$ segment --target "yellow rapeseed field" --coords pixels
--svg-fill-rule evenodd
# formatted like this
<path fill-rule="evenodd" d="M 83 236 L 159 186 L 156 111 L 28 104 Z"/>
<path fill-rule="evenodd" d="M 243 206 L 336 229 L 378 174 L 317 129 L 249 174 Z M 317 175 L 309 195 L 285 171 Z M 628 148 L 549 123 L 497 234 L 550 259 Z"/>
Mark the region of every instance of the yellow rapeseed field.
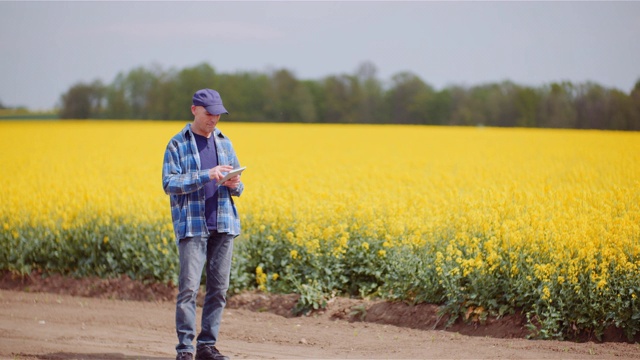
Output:
<path fill-rule="evenodd" d="M 588 291 L 636 301 L 638 287 L 620 295 L 618 275 L 632 282 L 640 278 L 640 133 L 566 130 L 370 125 L 326 125 L 226 123 L 224 117 L 218 127 L 232 139 L 242 165 L 248 167 L 243 176 L 246 190 L 237 202 L 242 218 L 243 234 L 239 240 L 256 238 L 286 245 L 288 261 L 293 261 L 302 253 L 329 252 L 338 258 L 357 242 L 359 252 L 375 251 L 375 256 L 384 259 L 394 248 L 433 249 L 433 270 L 442 285 L 449 278 L 490 275 L 521 279 L 539 291 L 541 301 L 553 304 L 561 294 L 583 295 L 585 284 L 593 285 Z M 186 122 L 36 121 L 32 122 L 0 122 L 0 217 L 3 239 L 16 239 L 32 227 L 58 241 L 55 235 L 90 224 L 104 230 L 153 224 L 156 233 L 128 231 L 166 255 L 174 247 L 169 216 L 169 201 L 161 186 L 161 168 L 164 149 L 169 138 L 183 127 Z M 258 279 L 264 289 L 267 274 L 273 283 L 280 275 L 261 264 Z M 103 245 L 119 234 L 100 234 Z"/>

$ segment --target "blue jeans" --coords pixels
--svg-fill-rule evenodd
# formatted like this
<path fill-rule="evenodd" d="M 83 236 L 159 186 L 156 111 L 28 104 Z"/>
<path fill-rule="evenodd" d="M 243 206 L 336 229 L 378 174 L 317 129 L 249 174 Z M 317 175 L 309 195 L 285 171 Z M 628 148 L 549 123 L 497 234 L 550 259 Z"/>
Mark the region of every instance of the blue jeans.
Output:
<path fill-rule="evenodd" d="M 226 233 L 211 232 L 210 237 L 190 237 L 179 240 L 179 249 L 180 273 L 176 308 L 176 329 L 179 342 L 176 347 L 177 352 L 194 352 L 193 340 L 196 334 L 196 299 L 200 284 L 203 268 L 206 263 L 206 292 L 202 314 L 201 331 L 197 338 L 197 344 L 213 345 L 217 342 L 222 315 L 226 302 L 226 293 L 229 286 L 229 279 L 231 266 L 234 236 Z"/>

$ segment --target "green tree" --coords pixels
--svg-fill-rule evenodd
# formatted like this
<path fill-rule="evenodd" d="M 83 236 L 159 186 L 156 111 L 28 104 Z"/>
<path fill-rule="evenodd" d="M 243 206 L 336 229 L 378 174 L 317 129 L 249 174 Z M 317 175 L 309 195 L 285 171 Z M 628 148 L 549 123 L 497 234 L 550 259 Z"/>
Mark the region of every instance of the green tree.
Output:
<path fill-rule="evenodd" d="M 154 69 L 157 71 L 151 71 L 141 67 L 139 67 L 129 72 L 129 73 L 125 79 L 124 86 L 125 93 L 131 105 L 132 115 L 131 113 L 132 118 L 149 119 L 151 110 L 150 95 L 153 90 L 159 84 L 158 73 L 159 69 Z"/>
<path fill-rule="evenodd" d="M 449 125 L 478 125 L 478 118 L 474 116 L 473 109 L 469 100 L 469 93 L 466 88 L 459 86 L 450 86 L 449 90 L 452 112 L 449 121 Z"/>
<path fill-rule="evenodd" d="M 557 128 L 573 128 L 577 126 L 577 114 L 573 105 L 574 91 L 574 86 L 569 82 L 553 83 L 543 89 L 543 99 L 539 125 L 542 127 Z"/>
<path fill-rule="evenodd" d="M 451 119 L 454 108 L 452 94 L 450 89 L 444 89 L 434 93 L 427 103 L 427 124 L 438 125 L 446 125 L 450 124 Z"/>
<path fill-rule="evenodd" d="M 139 67 L 130 71 L 126 76 L 122 74 L 118 74 L 109 95 L 109 102 L 114 101 L 113 110 L 108 112 L 110 117 L 127 119 L 131 118 L 140 119 L 147 119 L 151 118 L 151 109 L 153 105 L 150 97 L 151 93 L 158 85 L 160 80 L 161 70 L 156 66 L 153 71 L 148 70 L 143 67 Z"/>
<path fill-rule="evenodd" d="M 103 116 L 105 103 L 105 88 L 101 81 L 97 80 L 90 84 L 78 83 L 72 86 L 66 93 L 61 96 L 61 101 L 62 105 L 59 114 L 60 118 L 65 119 L 76 119 L 99 118 Z"/>
<path fill-rule="evenodd" d="M 433 88 L 420 79 L 417 75 L 409 72 L 402 72 L 392 76 L 392 84 L 387 93 L 387 101 L 391 112 L 390 119 L 392 123 L 403 124 L 424 124 L 433 123 L 428 119 L 429 111 L 429 103 L 434 93 Z"/>
<path fill-rule="evenodd" d="M 636 83 L 633 90 L 631 91 L 630 96 L 632 104 L 632 108 L 631 113 L 632 114 L 630 122 L 626 130 L 631 130 L 640 131 L 640 78 Z"/>
<path fill-rule="evenodd" d="M 516 97 L 519 87 L 510 81 L 504 81 L 491 87 L 491 98 L 492 100 L 491 107 L 488 112 L 490 117 L 493 121 L 492 125 L 497 126 L 513 127 L 514 126 L 527 126 L 526 123 L 519 124 L 520 117 L 519 110 L 516 103 Z"/>
<path fill-rule="evenodd" d="M 192 101 L 193 92 L 180 92 L 178 86 L 176 86 L 177 77 L 170 77 L 165 81 L 161 81 L 150 93 L 149 105 L 150 109 L 150 119 L 169 120 L 187 120 L 193 118 L 190 108 Z"/>
<path fill-rule="evenodd" d="M 354 78 L 347 75 L 341 75 L 339 76 L 332 76 L 326 77 L 323 81 L 323 91 L 325 96 L 324 111 L 324 118 L 325 122 L 340 123 L 357 123 L 357 103 L 354 99 L 354 84 L 358 83 Z"/>
<path fill-rule="evenodd" d="M 610 114 L 609 97 L 609 93 L 601 86 L 593 83 L 579 84 L 575 87 L 576 93 L 574 100 L 574 105 L 577 115 L 577 127 L 585 129 L 604 129 L 609 127 L 606 124 Z"/>
<path fill-rule="evenodd" d="M 131 107 L 123 88 L 116 85 L 123 82 L 124 74 L 120 73 L 116 77 L 113 84 L 107 88 L 107 108 L 105 112 L 106 117 L 112 119 L 124 119 L 131 118 Z"/>
<path fill-rule="evenodd" d="M 460 125 L 479 125 L 509 127 L 516 126 L 526 126 L 523 124 L 518 124 L 519 112 L 517 100 L 518 86 L 508 80 L 500 83 L 491 83 L 475 86 L 469 89 L 459 87 L 455 88 L 453 93 L 456 95 L 456 102 L 452 118 L 455 124 Z"/>
<path fill-rule="evenodd" d="M 485 125 L 494 126 L 499 123 L 498 115 L 500 110 L 499 105 L 499 94 L 496 94 L 498 85 L 496 84 L 487 84 L 473 87 L 468 90 L 464 101 L 461 107 L 466 111 L 464 113 L 466 117 L 465 124 L 468 125 Z M 502 126 L 509 126 L 509 123 L 503 123 Z"/>
<path fill-rule="evenodd" d="M 381 83 L 376 77 L 377 69 L 373 63 L 369 62 L 362 62 L 356 71 L 355 78 L 357 81 L 357 90 L 355 94 L 357 105 L 357 122 L 362 123 L 383 123 L 388 121 L 389 117 L 384 111 L 384 104 L 383 91 Z"/>
<path fill-rule="evenodd" d="M 508 126 L 566 128 L 590 128 L 620 130 L 640 130 L 640 79 L 628 95 L 616 89 L 608 89 L 594 83 L 574 84 L 569 82 L 553 83 L 537 88 L 518 85 L 508 81 L 478 85 L 470 88 L 453 85 L 437 91 L 413 73 L 405 71 L 392 76 L 389 87 L 385 88 L 376 76 L 377 69 L 372 62 L 362 62 L 352 75 L 331 75 L 319 80 L 298 80 L 293 73 L 285 69 L 274 70 L 268 73 L 246 72 L 218 74 L 211 65 L 204 63 L 182 69 L 164 71 L 160 66 L 138 67 L 126 73 L 120 72 L 108 87 L 99 82 L 74 84 L 62 97 L 61 118 L 165 119 L 185 120 L 192 117 L 190 110 L 192 93 L 202 88 L 213 88 L 221 92 L 232 121 L 321 122 L 346 123 L 381 123 Z"/>
<path fill-rule="evenodd" d="M 289 70 L 281 69 L 273 72 L 270 78 L 270 84 L 269 91 L 267 95 L 266 111 L 267 117 L 273 121 L 286 122 L 316 122 L 316 113 L 313 101 L 313 97 L 308 88 L 302 85 Z"/>
<path fill-rule="evenodd" d="M 516 126 L 523 127 L 534 127 L 538 126 L 539 109 L 541 108 L 542 100 L 540 93 L 531 87 L 516 87 L 514 95 L 514 104 L 517 115 L 515 122 Z"/>
<path fill-rule="evenodd" d="M 166 93 L 169 112 L 167 116 L 168 119 L 176 119 L 181 120 L 193 118 L 190 108 L 192 104 L 192 96 L 197 90 L 205 88 L 216 88 L 220 81 L 220 77 L 212 66 L 206 63 L 200 63 L 200 64 L 182 69 L 169 78 L 169 85 L 170 89 Z M 227 98 L 221 90 L 223 100 L 226 102 Z"/>
<path fill-rule="evenodd" d="M 306 88 L 310 95 L 315 108 L 316 116 L 316 122 L 322 123 L 327 122 L 328 117 L 326 116 L 327 110 L 326 101 L 327 103 L 325 88 L 321 82 L 312 80 L 304 80 L 300 83 Z"/>
<path fill-rule="evenodd" d="M 606 122 L 608 130 L 633 130 L 633 123 L 634 119 L 637 115 L 635 111 L 632 97 L 616 89 L 610 91 L 609 95 L 610 107 L 610 112 L 609 117 Z"/>
<path fill-rule="evenodd" d="M 243 72 L 234 74 L 222 74 L 218 76 L 214 87 L 219 90 L 224 100 L 225 106 L 230 113 L 228 121 L 243 121 L 262 122 L 270 120 L 265 112 L 266 107 L 270 83 L 269 77 L 265 74 L 254 72 Z"/>

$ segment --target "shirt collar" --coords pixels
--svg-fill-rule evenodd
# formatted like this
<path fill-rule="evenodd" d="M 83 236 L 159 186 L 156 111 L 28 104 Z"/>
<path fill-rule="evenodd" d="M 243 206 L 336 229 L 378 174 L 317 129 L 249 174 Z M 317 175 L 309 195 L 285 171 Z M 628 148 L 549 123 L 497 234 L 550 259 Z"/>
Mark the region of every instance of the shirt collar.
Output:
<path fill-rule="evenodd" d="M 191 123 L 189 123 L 183 128 L 182 132 L 183 136 L 187 139 L 191 138 L 193 133 L 191 129 Z M 213 132 L 213 133 L 215 136 L 223 138 L 224 136 L 218 128 L 216 127 Z"/>

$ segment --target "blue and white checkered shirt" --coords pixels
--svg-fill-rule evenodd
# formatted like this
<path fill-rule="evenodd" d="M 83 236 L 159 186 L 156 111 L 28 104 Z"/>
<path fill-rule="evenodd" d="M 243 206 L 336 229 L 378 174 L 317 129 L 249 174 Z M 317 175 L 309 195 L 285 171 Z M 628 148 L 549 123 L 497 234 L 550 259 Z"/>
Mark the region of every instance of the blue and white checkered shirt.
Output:
<path fill-rule="evenodd" d="M 205 216 L 205 195 L 204 184 L 211 181 L 207 170 L 201 170 L 200 156 L 190 123 L 170 140 L 165 150 L 162 174 L 164 191 L 170 196 L 171 212 L 175 236 L 177 242 L 186 237 L 201 236 L 209 236 Z M 241 182 L 238 187 L 232 190 L 224 186 L 218 186 L 217 232 L 230 234 L 236 236 L 240 234 L 240 221 L 232 196 L 240 196 L 244 188 Z M 213 133 L 219 165 L 230 165 L 237 169 L 240 165 L 231 142 L 217 127 Z"/>

